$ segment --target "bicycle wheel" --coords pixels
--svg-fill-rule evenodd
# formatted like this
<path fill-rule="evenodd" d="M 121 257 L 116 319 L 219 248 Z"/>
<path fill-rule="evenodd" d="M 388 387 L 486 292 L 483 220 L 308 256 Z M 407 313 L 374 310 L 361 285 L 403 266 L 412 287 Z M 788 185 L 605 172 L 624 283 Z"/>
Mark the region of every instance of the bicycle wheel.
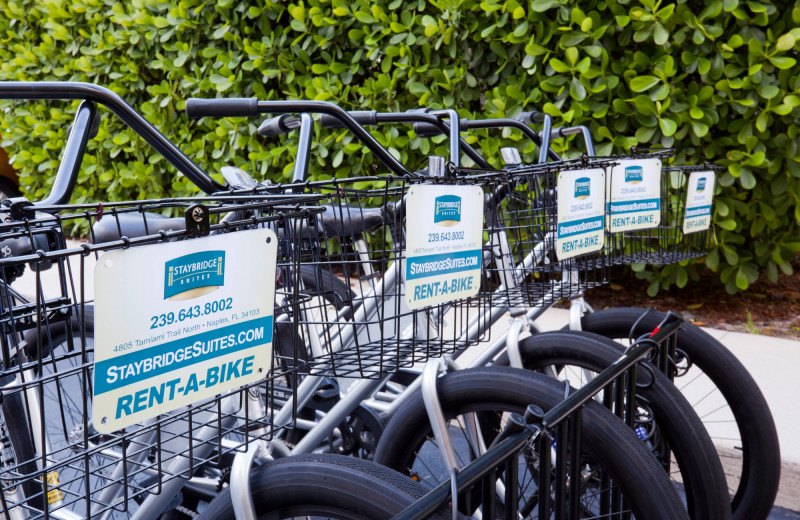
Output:
<path fill-rule="evenodd" d="M 637 372 L 637 413 L 634 426 L 638 436 L 643 439 L 654 454 L 669 470 L 679 492 L 685 493 L 690 517 L 696 520 L 703 519 L 716 520 L 730 517 L 730 504 L 724 472 L 711 440 L 703 424 L 690 405 L 668 378 L 649 364 L 642 364 Z M 624 350 L 622 346 L 604 337 L 588 332 L 548 332 L 537 334 L 520 342 L 520 352 L 526 369 L 538 371 L 567 382 L 574 387 L 581 387 L 594 375 L 618 360 Z M 496 365 L 505 366 L 509 363 L 505 353 L 496 360 Z M 670 453 L 676 458 L 674 462 L 666 455 Z"/>
<path fill-rule="evenodd" d="M 86 453 L 88 448 L 84 442 L 84 417 L 91 417 L 93 388 L 94 324 L 94 307 L 86 304 L 83 308 L 84 316 L 74 313 L 70 320 L 51 324 L 41 330 L 31 329 L 24 334 L 28 347 L 27 351 L 29 359 L 42 359 L 42 369 L 39 375 L 44 382 L 41 387 L 41 409 L 40 416 L 43 420 L 48 443 L 48 458 L 54 462 L 74 459 L 76 455 Z M 103 486 L 106 480 L 101 469 L 110 465 L 113 459 L 100 453 L 94 453 L 85 459 L 80 457 L 72 463 L 59 465 L 56 472 L 59 491 L 64 499 L 58 507 L 64 507 L 77 514 L 88 516 L 85 507 L 86 494 Z M 88 438 L 90 446 L 98 443 L 103 438 L 92 429 L 90 420 Z M 81 327 L 84 331 L 85 345 L 81 343 Z M 89 476 L 88 489 L 86 479 L 87 472 Z"/>
<path fill-rule="evenodd" d="M 250 476 L 251 493 L 258 518 L 280 519 L 299 518 L 334 518 L 344 520 L 377 520 L 388 519 L 401 511 L 427 492 L 424 487 L 385 467 L 356 458 L 322 454 L 295 456 L 272 461 L 256 469 Z M 212 501 L 200 515 L 198 519 L 223 520 L 233 520 L 235 516 L 229 487 Z M 435 518 L 450 518 L 445 512 Z"/>
<path fill-rule="evenodd" d="M 581 465 L 584 478 L 581 484 L 580 518 L 599 518 L 610 511 L 600 511 L 600 496 L 608 490 L 603 485 L 608 477 L 622 493 L 627 511 L 639 518 L 673 520 L 688 517 L 679 497 L 657 460 L 626 426 L 601 405 L 589 401 L 583 411 Z M 464 429 L 464 415 L 477 412 L 485 442 L 489 444 L 510 412 L 522 412 L 531 402 L 546 410 L 564 400 L 565 388 L 558 381 L 530 371 L 501 367 L 485 367 L 448 373 L 437 381 L 438 394 L 455 448 L 462 464 L 472 459 L 471 444 Z M 417 394 L 401 406 L 389 422 L 376 452 L 375 461 L 397 470 L 429 486 L 433 486 L 447 479 L 448 472 L 441 462 L 421 395 Z M 520 515 L 528 518 L 537 518 L 538 491 L 536 484 L 538 455 L 531 446 L 520 455 L 519 479 Z"/>
<path fill-rule="evenodd" d="M 675 384 L 693 406 L 697 414 L 703 421 L 717 448 L 726 474 L 734 520 L 762 520 L 767 518 L 776 496 L 780 479 L 780 450 L 775 425 L 764 396 L 746 369 L 725 346 L 695 325 L 685 323 L 677 338 L 678 355 Z M 645 311 L 634 308 L 619 308 L 594 312 L 582 317 L 582 329 L 616 339 L 628 339 L 633 326 Z M 633 333 L 634 337 L 652 331 L 664 317 L 666 313 L 650 311 L 639 323 Z"/>

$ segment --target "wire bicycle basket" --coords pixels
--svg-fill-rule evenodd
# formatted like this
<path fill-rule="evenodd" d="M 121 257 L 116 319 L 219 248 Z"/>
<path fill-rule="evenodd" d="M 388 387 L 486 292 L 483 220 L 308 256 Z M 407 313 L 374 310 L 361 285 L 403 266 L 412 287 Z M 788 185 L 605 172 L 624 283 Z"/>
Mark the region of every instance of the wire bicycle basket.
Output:
<path fill-rule="evenodd" d="M 580 173 L 590 169 L 605 171 L 611 163 L 607 161 L 565 161 L 513 168 L 507 172 L 503 187 L 496 195 L 496 205 L 486 230 L 491 234 L 496 234 L 492 251 L 493 259 L 486 273 L 493 291 L 492 304 L 504 304 L 510 307 L 541 306 L 579 294 L 587 289 L 608 283 L 605 256 L 609 249 L 602 223 L 604 215 L 603 203 L 595 200 L 595 216 L 591 219 L 584 219 L 572 222 L 559 222 L 559 179 L 562 174 L 570 175 L 570 182 L 564 181 L 562 191 L 572 196 L 577 182 L 582 184 L 589 179 Z M 599 197 L 603 195 L 605 187 L 597 182 L 593 189 L 600 190 Z M 572 227 L 579 231 L 570 234 Z M 578 192 L 578 198 L 587 198 Z M 574 238 L 578 240 L 568 240 L 562 237 Z M 594 230 L 590 235 L 586 230 Z"/>
<path fill-rule="evenodd" d="M 207 244 L 267 228 L 275 229 L 276 270 L 263 275 L 280 279 L 276 286 L 277 302 L 296 289 L 300 258 L 292 252 L 292 232 L 319 210 L 303 206 L 316 198 L 309 196 L 255 196 L 141 201 L 126 203 L 40 207 L 46 214 L 19 207 L 4 208 L 0 232 L 0 244 L 14 249 L 15 255 L 0 259 L 0 279 L 2 348 L 0 441 L 3 449 L 0 464 L 0 501 L 6 517 L 20 513 L 28 518 L 65 517 L 98 518 L 106 512 L 132 512 L 142 498 L 159 491 L 167 481 L 225 472 L 236 452 L 246 451 L 249 443 L 271 438 L 275 430 L 271 414 L 258 413 L 258 408 L 273 409 L 273 385 L 293 376 L 297 365 L 281 358 L 276 344 L 264 373 L 258 373 L 256 381 L 227 390 L 220 385 L 218 394 L 111 431 L 92 420 L 93 410 L 99 401 L 98 348 L 121 348 L 120 361 L 136 348 L 137 353 L 170 348 L 168 342 L 133 341 L 132 347 L 95 344 L 94 305 L 92 271 L 100 253 L 148 253 L 176 245 L 198 243 L 192 237 L 206 236 Z M 200 307 L 203 321 L 222 316 L 214 306 L 225 298 L 214 298 L 212 293 L 201 299 L 177 301 L 187 308 Z M 135 282 L 164 291 L 167 284 L 164 264 L 141 267 L 154 271 L 151 278 Z M 128 408 L 169 400 L 162 387 L 161 393 L 133 394 Z M 65 229 L 90 227 L 90 243 L 67 240 Z M 164 218 L 160 212 L 188 210 L 182 230 L 178 219 Z M 27 267 L 34 273 L 26 285 L 12 285 Z M 275 320 L 291 314 L 291 309 L 274 305 Z M 182 332 L 184 357 L 193 343 L 189 332 Z M 185 312 L 172 318 L 176 322 L 199 323 Z M 108 255 L 100 257 L 99 269 L 106 268 Z M 173 385 L 170 390 L 177 395 L 184 389 Z M 131 295 L 120 293 L 114 296 L 123 301 Z M 212 386 L 208 376 L 199 385 Z M 158 326 L 151 335 L 161 338 Z M 246 371 L 238 364 L 236 374 Z"/>
<path fill-rule="evenodd" d="M 681 165 L 671 166 L 664 164 L 661 169 L 659 208 L 660 220 L 657 226 L 645 229 L 609 233 L 613 252 L 611 256 L 615 264 L 630 264 L 637 263 L 659 265 L 665 265 L 702 257 L 706 255 L 712 243 L 713 231 L 711 227 L 711 218 L 713 214 L 713 199 L 720 167 L 712 165 Z"/>
<path fill-rule="evenodd" d="M 299 230 L 299 241 L 294 244 L 302 259 L 302 289 L 299 296 L 299 343 L 307 347 L 299 350 L 300 362 L 310 374 L 346 377 L 376 378 L 436 357 L 463 349 L 486 337 L 489 323 L 478 319 L 488 306 L 487 300 L 477 297 L 452 300 L 417 307 L 414 301 L 420 290 L 408 289 L 415 275 L 409 265 L 411 257 L 407 251 L 407 197 L 411 188 L 439 182 L 429 178 L 388 176 L 334 179 L 283 187 L 295 191 L 300 188 L 323 194 L 327 200 L 320 204 L 324 210 L 311 226 Z M 460 178 L 455 183 L 459 185 L 476 184 L 475 180 Z M 470 322 L 477 324 L 468 334 L 466 328 Z"/>

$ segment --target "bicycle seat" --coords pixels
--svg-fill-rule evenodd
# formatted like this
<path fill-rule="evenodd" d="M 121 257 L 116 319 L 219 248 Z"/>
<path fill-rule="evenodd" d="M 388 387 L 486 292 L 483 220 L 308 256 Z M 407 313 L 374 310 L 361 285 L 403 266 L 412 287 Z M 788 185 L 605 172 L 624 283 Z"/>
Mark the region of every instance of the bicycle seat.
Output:
<path fill-rule="evenodd" d="M 147 213 L 122 213 L 115 215 L 109 215 L 92 225 L 92 243 L 103 243 L 118 240 L 123 236 L 132 238 L 155 234 L 163 230 L 166 231 L 181 230 L 185 229 L 185 219 L 181 217 L 169 218 L 157 213 L 145 212 Z"/>
<path fill-rule="evenodd" d="M 351 238 L 362 233 L 376 229 L 383 224 L 383 212 L 381 208 L 365 208 L 355 205 L 324 205 L 325 212 L 317 216 L 320 220 L 325 235 L 330 237 L 334 236 L 343 239 Z"/>

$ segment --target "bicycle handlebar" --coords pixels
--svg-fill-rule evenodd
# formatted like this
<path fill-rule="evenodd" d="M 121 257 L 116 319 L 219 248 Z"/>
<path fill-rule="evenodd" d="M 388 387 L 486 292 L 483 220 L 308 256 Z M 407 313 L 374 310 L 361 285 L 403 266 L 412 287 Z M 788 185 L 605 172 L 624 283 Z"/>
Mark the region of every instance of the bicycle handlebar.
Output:
<path fill-rule="evenodd" d="M 545 118 L 546 114 L 536 111 L 531 111 L 527 112 L 522 112 L 517 116 L 517 120 L 521 122 L 529 125 L 534 124 L 538 125 L 544 123 Z"/>
<path fill-rule="evenodd" d="M 0 99 L 41 100 L 74 100 L 79 99 L 104 105 L 139 135 L 159 153 L 203 191 L 210 194 L 219 191 L 225 187 L 215 181 L 165 137 L 148 121 L 123 100 L 120 96 L 108 89 L 95 84 L 79 82 L 0 82 Z"/>
<path fill-rule="evenodd" d="M 261 114 L 276 114 L 299 113 L 305 112 L 312 113 L 326 114 L 337 119 L 361 141 L 368 149 L 396 175 L 410 175 L 409 171 L 383 147 L 360 125 L 343 109 L 332 103 L 321 101 L 262 101 L 255 98 L 205 99 L 191 98 L 186 101 L 186 110 L 190 117 L 217 116 L 226 117 L 240 116 L 247 117 L 255 117 Z"/>
<path fill-rule="evenodd" d="M 250 98 L 219 98 L 209 99 L 191 98 L 186 101 L 185 108 L 186 115 L 190 118 L 213 117 L 256 117 L 259 115 L 258 106 L 258 98 L 252 97 Z"/>
<path fill-rule="evenodd" d="M 348 111 L 347 113 L 358 123 L 363 126 L 374 126 L 378 124 L 377 111 L 371 110 L 366 110 L 364 111 Z M 328 128 L 344 128 L 344 126 L 338 118 L 327 114 L 322 114 L 319 121 L 321 126 Z"/>
<path fill-rule="evenodd" d="M 417 125 L 422 125 L 426 128 L 435 129 L 430 136 L 420 136 L 427 137 L 443 134 L 450 135 L 451 143 L 451 160 L 457 157 L 458 151 L 452 144 L 457 142 L 461 150 L 481 168 L 491 168 L 491 166 L 482 155 L 458 135 L 457 129 L 453 130 L 445 122 L 440 119 L 438 115 L 445 115 L 444 112 L 433 112 L 426 109 L 417 109 L 403 112 L 351 111 L 347 112 L 360 124 L 371 126 L 391 123 L 414 124 L 414 128 L 418 135 Z M 337 118 L 323 114 L 320 119 L 321 126 L 331 128 L 343 128 Z"/>
<path fill-rule="evenodd" d="M 470 120 L 462 118 L 460 121 L 461 128 L 467 130 L 479 129 L 506 128 L 513 128 L 519 130 L 539 147 L 543 147 L 543 140 L 538 133 L 526 124 L 525 120 L 517 119 L 505 118 L 474 120 Z M 419 137 L 428 138 L 441 134 L 442 132 L 439 128 L 426 122 L 414 123 L 414 129 Z M 547 154 L 547 158 L 557 161 L 562 159 L 557 153 L 548 147 Z M 540 114 L 537 112 L 530 112 L 522 114 Z M 545 121 L 543 116 L 540 121 Z"/>
<path fill-rule="evenodd" d="M 580 125 L 581 126 L 565 127 L 559 127 L 551 130 L 550 135 L 550 140 L 560 138 L 564 138 L 570 135 L 582 134 L 585 144 L 587 155 L 591 157 L 596 156 L 590 131 L 586 126 Z"/>
<path fill-rule="evenodd" d="M 258 135 L 265 137 L 273 137 L 290 133 L 293 130 L 300 127 L 300 118 L 297 117 L 290 114 L 284 114 L 267 119 L 262 122 L 257 131 Z"/>

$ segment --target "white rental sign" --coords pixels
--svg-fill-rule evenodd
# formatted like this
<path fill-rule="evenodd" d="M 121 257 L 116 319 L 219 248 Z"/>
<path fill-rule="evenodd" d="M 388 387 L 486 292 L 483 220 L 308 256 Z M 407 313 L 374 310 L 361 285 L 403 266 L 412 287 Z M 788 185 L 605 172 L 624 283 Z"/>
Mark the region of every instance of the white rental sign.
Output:
<path fill-rule="evenodd" d="M 605 173 L 603 169 L 595 168 L 594 169 L 563 171 L 558 173 L 557 184 L 557 223 L 556 254 L 559 261 L 584 254 L 598 251 L 602 249 L 604 242 Z"/>
<path fill-rule="evenodd" d="M 411 309 L 448 302 L 454 300 L 474 296 L 478 293 L 482 263 L 483 207 L 483 191 L 477 186 L 431 185 L 414 185 L 409 188 L 406 199 L 406 263 L 404 273 L 407 306 Z"/>
<path fill-rule="evenodd" d="M 277 241 L 271 229 L 257 229 L 204 238 L 111 251 L 100 257 L 95 270 L 95 354 L 93 420 L 95 428 L 102 433 L 111 432 L 264 378 L 270 366 L 273 323 Z"/>
<path fill-rule="evenodd" d="M 657 227 L 660 223 L 661 211 L 661 170 L 662 162 L 658 159 L 630 159 L 622 160 L 612 167 L 610 176 L 608 228 L 610 232 L 630 231 Z"/>
<path fill-rule="evenodd" d="M 702 171 L 692 172 L 689 177 L 687 184 L 687 196 L 685 208 L 683 231 L 686 234 L 707 230 L 710 226 L 711 220 L 711 211 L 714 193 L 715 181 L 715 172 L 710 171 Z"/>

